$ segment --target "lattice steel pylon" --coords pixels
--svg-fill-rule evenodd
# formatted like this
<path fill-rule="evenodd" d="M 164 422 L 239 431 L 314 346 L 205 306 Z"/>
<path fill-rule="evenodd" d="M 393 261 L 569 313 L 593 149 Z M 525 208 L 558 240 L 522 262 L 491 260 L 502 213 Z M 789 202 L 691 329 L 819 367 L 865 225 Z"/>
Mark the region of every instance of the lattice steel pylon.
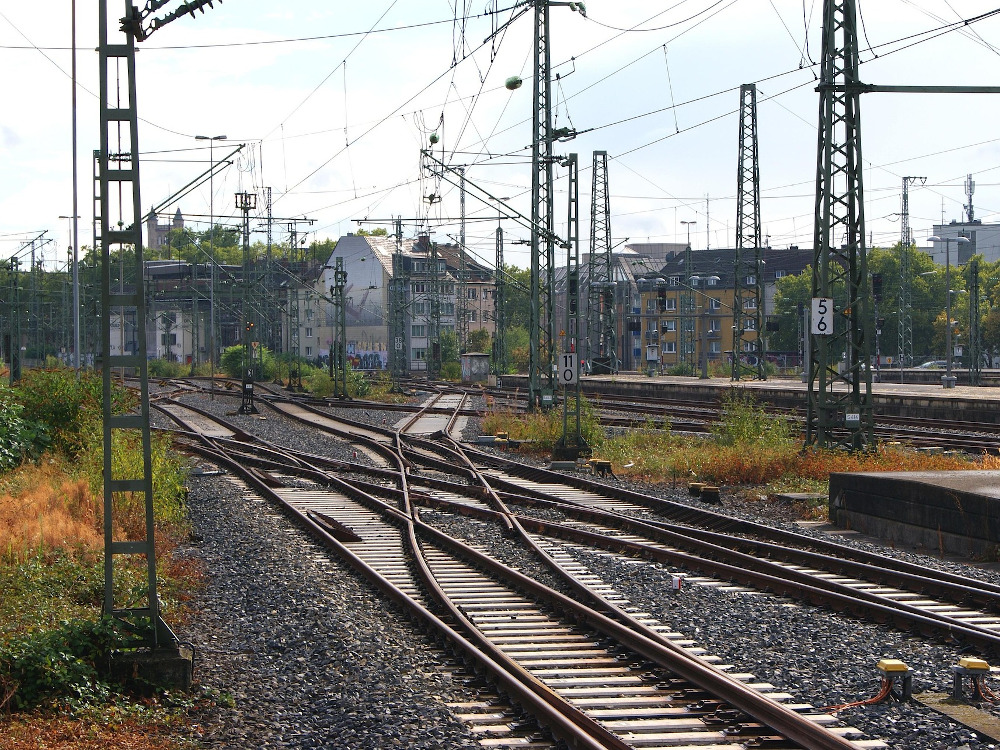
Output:
<path fill-rule="evenodd" d="M 926 177 L 903 176 L 902 181 L 901 229 L 899 267 L 899 292 L 897 297 L 898 337 L 898 355 L 900 371 L 900 383 L 903 379 L 903 367 L 912 366 L 913 360 L 912 286 L 913 281 L 912 256 L 912 239 L 909 221 L 909 212 L 908 199 L 909 185 L 918 180 L 925 183 Z"/>
<path fill-rule="evenodd" d="M 507 358 L 506 333 L 507 328 L 506 313 L 506 275 L 504 269 L 504 239 L 502 227 L 498 226 L 495 235 L 495 264 L 494 314 L 495 330 L 493 342 L 493 370 L 496 375 L 506 375 L 508 365 Z"/>
<path fill-rule="evenodd" d="M 142 284 L 144 257 L 141 232 L 143 216 L 140 193 L 135 43 L 177 17 L 177 10 L 152 21 L 149 14 L 167 3 L 148 4 L 142 11 L 126 0 L 122 20 L 109 27 L 108 0 L 99 0 L 99 97 L 100 127 L 96 182 L 99 195 L 99 230 L 94 243 L 100 246 L 101 282 L 101 335 L 98 350 L 102 366 L 104 573 L 103 613 L 119 621 L 132 637 L 127 645 L 158 647 L 176 645 L 177 639 L 161 618 L 157 589 L 147 363 L 146 306 Z M 130 368 L 138 377 L 138 410 L 125 414 L 116 413 L 112 390 L 114 368 Z M 140 495 L 145 519 L 140 538 L 124 538 L 113 522 L 119 502 L 134 503 L 134 496 Z M 135 319 L 138 352 L 113 354 L 111 321 Z M 130 248 L 133 264 L 131 286 L 112 291 L 112 252 L 124 258 Z M 139 598 L 127 575 L 120 575 L 116 560 L 132 558 L 144 560 L 145 580 Z M 141 443 L 141 470 L 115 459 L 129 445 L 134 454 Z M 209 0 L 193 0 L 183 5 L 192 12 L 206 4 Z"/>
<path fill-rule="evenodd" d="M 434 378 L 440 376 L 442 363 L 441 338 L 442 288 L 441 265 L 436 244 L 427 237 L 428 247 L 429 288 L 428 303 L 429 310 L 428 325 L 428 350 L 426 354 L 427 378 Z"/>
<path fill-rule="evenodd" d="M 11 257 L 9 262 L 10 266 L 9 280 L 10 294 L 8 305 L 9 313 L 9 357 L 10 361 L 9 378 L 9 383 L 12 388 L 21 380 L 21 355 L 20 351 L 21 331 L 20 260 L 15 257 Z"/>
<path fill-rule="evenodd" d="M 287 304 L 288 343 L 286 353 L 289 368 L 287 390 L 298 392 L 303 390 L 302 374 L 300 324 L 300 297 L 299 290 L 294 283 L 288 285 L 286 298 Z"/>
<path fill-rule="evenodd" d="M 330 375 L 333 382 L 333 396 L 342 399 L 348 398 L 347 383 L 346 311 L 346 299 L 345 294 L 347 282 L 347 274 L 344 268 L 343 258 L 338 256 L 335 260 L 334 273 L 334 282 L 330 289 L 331 296 L 333 300 L 333 337 L 330 349 Z"/>
<path fill-rule="evenodd" d="M 549 0 L 534 0 L 534 58 L 532 136 L 532 177 L 531 192 L 532 212 L 530 296 L 528 410 L 551 406 L 554 390 L 553 367 L 554 321 L 553 298 L 554 276 L 553 153 L 551 98 L 551 78 Z"/>
<path fill-rule="evenodd" d="M 860 94 L 855 0 L 824 0 L 819 114 L 812 295 L 815 311 L 811 323 L 806 445 L 861 450 L 874 446 L 874 439 L 869 342 L 865 329 L 870 320 L 865 239 L 860 128 Z"/>
<path fill-rule="evenodd" d="M 455 311 L 456 333 L 460 352 L 466 352 L 469 327 L 468 284 L 468 268 L 466 252 L 466 202 L 465 167 L 459 167 L 460 181 L 460 222 L 458 280 L 456 287 L 456 300 Z"/>
<path fill-rule="evenodd" d="M 600 369 L 615 373 L 619 368 L 617 353 L 616 326 L 615 284 L 610 225 L 610 197 L 608 185 L 608 155 L 606 151 L 594 151 L 593 155 L 592 174 L 592 192 L 590 234 L 590 251 L 588 259 L 587 300 L 586 360 L 591 366 L 591 373 Z M 601 367 L 595 369 L 595 359 Z"/>
<path fill-rule="evenodd" d="M 981 310 L 980 270 L 978 258 L 973 257 L 967 265 L 967 279 L 969 295 L 969 309 L 970 313 L 968 339 L 968 346 L 969 350 L 968 363 L 969 385 L 978 386 L 982 384 L 981 380 L 983 344 L 981 332 Z"/>
<path fill-rule="evenodd" d="M 694 355 L 696 304 L 693 290 L 691 286 L 691 279 L 693 275 L 693 264 L 692 249 L 688 238 L 684 254 L 684 278 L 678 298 L 678 307 L 679 328 L 678 339 L 679 343 L 678 362 L 687 365 L 693 365 Z"/>
<path fill-rule="evenodd" d="M 574 367 L 565 361 L 566 357 L 560 358 L 559 368 L 576 369 L 574 382 L 563 387 L 563 432 L 552 452 L 555 460 L 576 460 L 588 450 L 581 431 L 581 389 L 579 373 L 580 334 L 579 251 L 579 187 L 577 154 L 570 153 L 566 162 L 568 169 L 568 215 L 567 222 L 565 295 L 566 299 L 565 322 L 563 333 L 563 355 L 576 355 Z"/>
<path fill-rule="evenodd" d="M 739 380 L 746 374 L 756 379 L 766 380 L 766 347 L 763 304 L 763 269 L 761 252 L 760 191 L 757 125 L 756 84 L 742 84 L 740 90 L 739 158 L 738 162 L 736 251 L 734 261 L 734 279 L 732 380 Z M 749 362 L 741 360 L 745 354 Z"/>
<path fill-rule="evenodd" d="M 393 380 L 393 392 L 402 391 L 401 382 L 406 375 L 407 367 L 407 358 L 405 316 L 407 281 L 402 246 L 402 218 L 397 218 L 395 224 L 395 234 L 396 244 L 392 259 L 392 273 L 389 290 L 389 339 L 391 346 L 389 351 L 390 367 Z"/>
<path fill-rule="evenodd" d="M 243 357 L 242 398 L 238 413 L 243 414 L 254 414 L 258 413 L 254 403 L 254 390 L 259 356 L 259 342 L 257 338 L 256 312 L 254 303 L 255 271 L 250 249 L 249 212 L 256 207 L 256 194 L 243 192 L 235 194 L 236 206 L 242 213 L 242 245 L 243 251 L 241 308 L 244 327 L 242 338 Z"/>

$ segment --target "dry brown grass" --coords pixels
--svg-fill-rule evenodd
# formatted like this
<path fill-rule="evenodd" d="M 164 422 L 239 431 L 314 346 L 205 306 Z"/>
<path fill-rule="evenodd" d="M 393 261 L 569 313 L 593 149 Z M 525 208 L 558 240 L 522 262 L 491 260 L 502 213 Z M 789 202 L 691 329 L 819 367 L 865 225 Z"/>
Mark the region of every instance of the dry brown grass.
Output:
<path fill-rule="evenodd" d="M 24 466 L 16 472 L 18 476 L 6 485 L 0 497 L 0 558 L 18 559 L 31 552 L 59 549 L 66 550 L 89 551 L 101 549 L 103 542 L 100 527 L 101 503 L 92 496 L 85 481 L 69 479 L 57 464 L 48 463 L 36 466 Z"/>
<path fill-rule="evenodd" d="M 50 717 L 38 715 L 0 717 L 0 750 L 102 750 L 174 750 L 189 745 L 171 736 L 172 730 L 167 722 L 131 719 L 102 723 L 86 720 L 78 720 Z"/>

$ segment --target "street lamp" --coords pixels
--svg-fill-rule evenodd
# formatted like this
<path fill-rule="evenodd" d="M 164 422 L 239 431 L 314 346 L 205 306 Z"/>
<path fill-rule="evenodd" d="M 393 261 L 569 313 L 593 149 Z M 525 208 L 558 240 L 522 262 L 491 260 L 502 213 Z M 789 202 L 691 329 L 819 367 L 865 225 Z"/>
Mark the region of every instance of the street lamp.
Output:
<path fill-rule="evenodd" d="M 227 135 L 210 136 L 196 135 L 195 140 L 208 140 L 210 149 L 210 226 L 209 233 L 210 247 L 209 251 L 210 259 L 210 324 L 209 329 L 210 365 L 210 396 L 214 401 L 214 375 L 216 363 L 215 314 L 214 294 L 216 283 L 216 262 L 214 254 L 214 154 L 213 149 L 215 141 L 221 141 L 226 139 Z"/>
<path fill-rule="evenodd" d="M 691 249 L 690 236 L 690 226 L 695 224 L 698 222 L 694 220 L 690 221 L 681 221 L 680 223 L 686 226 L 687 232 L 687 241 L 686 243 L 688 251 Z"/>
<path fill-rule="evenodd" d="M 701 379 L 708 379 L 708 362 L 707 339 L 708 316 L 710 309 L 709 304 L 706 304 L 702 324 L 701 338 L 702 342 L 700 356 L 701 354 Z M 696 287 L 700 285 L 704 289 L 710 283 L 718 283 L 721 277 L 713 275 L 705 277 L 696 275 L 690 277 L 690 283 Z M 707 297 L 703 290 L 702 295 Z"/>
<path fill-rule="evenodd" d="M 950 244 L 953 240 L 958 244 L 970 243 L 969 239 L 965 237 L 942 237 L 932 236 L 927 239 L 931 242 L 946 242 L 945 262 L 946 278 L 945 277 L 946 295 L 946 373 L 942 378 L 942 387 L 948 389 L 955 387 L 956 379 L 952 374 L 952 332 L 951 309 L 950 266 Z"/>

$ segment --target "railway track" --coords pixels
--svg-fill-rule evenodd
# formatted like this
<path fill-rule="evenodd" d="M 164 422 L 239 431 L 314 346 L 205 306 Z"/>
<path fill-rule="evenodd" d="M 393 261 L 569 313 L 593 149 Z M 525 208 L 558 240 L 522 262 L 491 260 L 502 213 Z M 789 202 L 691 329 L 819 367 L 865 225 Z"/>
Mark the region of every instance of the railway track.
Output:
<path fill-rule="evenodd" d="M 936 581 L 939 591 L 932 599 L 925 594 L 926 580 L 904 566 L 889 581 L 882 559 L 846 560 L 807 549 L 795 559 L 785 538 L 771 544 L 747 538 L 746 523 L 643 496 L 630 497 L 577 477 L 541 476 L 536 470 L 497 466 L 498 457 L 490 457 L 488 468 L 483 454 L 440 439 L 418 413 L 393 429 L 356 425 L 314 407 L 268 400 L 268 406 L 310 424 L 321 424 L 382 459 L 365 467 L 334 462 L 319 468 L 320 459 L 291 455 L 293 461 L 252 451 L 238 455 L 235 462 L 253 467 L 271 484 L 298 517 L 348 547 L 385 538 L 357 518 L 344 502 L 358 502 L 346 489 L 331 499 L 324 489 L 279 488 L 310 465 L 317 487 L 328 488 L 331 476 L 350 474 L 354 492 L 383 505 L 378 512 L 392 517 L 381 524 L 403 523 L 401 507 L 411 507 L 408 536 L 419 538 L 418 546 L 431 548 L 426 538 L 437 538 L 430 525 L 420 520 L 421 513 L 473 516 L 483 523 L 500 524 L 507 535 L 519 528 L 534 539 L 542 559 L 560 561 L 564 570 L 559 577 L 579 601 L 606 587 L 587 573 L 571 572 L 574 549 L 603 549 L 636 559 L 657 560 L 685 571 L 689 580 L 737 581 L 739 585 L 801 599 L 939 638 L 957 638 L 985 653 L 996 652 L 997 592 L 969 580 Z M 596 611 L 632 633 L 641 633 L 659 645 L 663 633 L 642 614 L 621 607 L 614 596 L 594 605 Z M 450 571 L 463 570 L 457 580 L 471 581 L 462 565 L 484 566 L 483 551 L 469 544 L 467 550 L 433 553 L 443 582 Z M 467 617 L 474 629 L 509 634 L 532 621 L 480 605 L 483 619 Z M 533 593 L 536 610 L 530 616 L 546 623 L 544 636 L 579 637 L 575 631 L 564 632 L 568 622 L 579 624 L 579 613 L 550 625 L 550 613 Z M 395 558 L 380 575 L 413 599 L 415 583 L 392 579 L 389 573 L 413 568 Z M 653 716 L 678 718 L 678 706 L 662 704 L 620 721 L 650 720 Z M 504 593 L 498 598 L 513 601 L 514 594 L 495 581 L 468 585 Z M 445 429 L 453 429 L 463 401 L 454 398 Z M 444 405 L 438 397 L 427 411 L 440 425 Z M 518 721 L 501 711 L 495 720 L 502 726 L 518 726 Z M 547 653 L 550 669 L 564 670 L 570 666 Z M 539 509 L 562 516 L 558 522 L 539 518 Z M 811 581 L 794 593 L 787 580 Z M 704 549 L 692 551 L 688 538 L 696 538 Z M 723 535 L 733 548 L 720 553 Z M 670 516 L 684 516 L 683 526 L 676 525 Z M 803 538 L 797 541 L 816 547 L 816 540 Z M 424 565 L 434 577 L 434 566 L 427 560 Z M 451 627 L 454 613 L 442 619 Z M 600 665 L 611 656 L 595 657 Z M 612 714 L 595 717 L 602 723 Z"/>
<path fill-rule="evenodd" d="M 576 746 L 615 747 L 743 747 L 751 738 L 790 737 L 800 747 L 878 747 L 878 741 L 861 741 L 850 728 L 834 728 L 835 718 L 798 706 L 796 711 L 754 689 L 747 674 L 733 677 L 675 642 L 678 637 L 640 613 L 630 613 L 606 586 L 587 587 L 600 604 L 585 604 L 493 561 L 481 551 L 445 535 L 424 522 L 411 502 L 399 431 L 396 486 L 378 485 L 397 494 L 389 504 L 328 474 L 317 487 L 288 487 L 287 477 L 315 473 L 301 457 L 286 457 L 285 475 L 278 472 L 273 446 L 267 470 L 240 470 L 262 493 L 266 488 L 297 517 L 336 544 L 384 590 L 390 590 L 432 617 L 427 601 L 416 594 L 432 590 L 437 607 L 444 607 L 443 624 L 458 630 L 508 675 L 492 677 L 510 691 L 511 674 L 534 698 L 518 697 L 521 707 L 540 699 L 561 718 L 532 711 L 553 734 Z M 536 553 L 554 560 L 564 556 L 557 541 L 542 540 Z M 565 570 L 558 577 L 575 591 L 583 583 Z M 229 466 L 234 469 L 248 462 L 244 453 Z M 391 443 L 390 435 L 382 434 L 383 445 Z M 410 542 L 403 554 L 400 541 Z M 422 571 L 417 584 L 413 570 Z"/>
<path fill-rule="evenodd" d="M 945 640 L 957 639 L 984 654 L 1000 655 L 1000 589 L 958 576 L 934 572 L 887 557 L 744 521 L 599 483 L 581 476 L 569 476 L 531 467 L 449 441 L 442 445 L 417 434 L 401 445 L 402 432 L 355 425 L 302 407 L 270 403 L 286 415 L 353 440 L 364 440 L 370 452 L 399 450 L 399 459 L 407 467 L 423 466 L 430 472 L 411 472 L 410 481 L 429 490 L 424 495 L 437 509 L 472 514 L 482 491 L 491 492 L 507 514 L 507 502 L 533 511 L 560 512 L 568 523 L 558 524 L 528 516 L 518 516 L 517 521 L 540 534 L 656 561 L 804 601 Z M 368 490 L 385 495 L 390 475 L 383 474 Z M 420 422 L 416 415 L 401 426 L 410 427 Z"/>

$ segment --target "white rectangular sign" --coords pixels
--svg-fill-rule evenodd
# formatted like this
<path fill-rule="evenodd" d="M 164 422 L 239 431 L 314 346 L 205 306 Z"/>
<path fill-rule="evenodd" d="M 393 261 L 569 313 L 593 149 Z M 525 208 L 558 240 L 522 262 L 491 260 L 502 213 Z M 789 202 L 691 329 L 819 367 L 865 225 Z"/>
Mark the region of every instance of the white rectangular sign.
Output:
<path fill-rule="evenodd" d="M 833 333 L 834 313 L 834 302 L 832 298 L 812 298 L 811 303 L 811 333 L 814 335 L 829 335 Z"/>
<path fill-rule="evenodd" d="M 558 379 L 560 385 L 564 386 L 576 384 L 578 379 L 578 355 L 575 351 L 570 353 L 564 353 L 559 355 Z"/>

